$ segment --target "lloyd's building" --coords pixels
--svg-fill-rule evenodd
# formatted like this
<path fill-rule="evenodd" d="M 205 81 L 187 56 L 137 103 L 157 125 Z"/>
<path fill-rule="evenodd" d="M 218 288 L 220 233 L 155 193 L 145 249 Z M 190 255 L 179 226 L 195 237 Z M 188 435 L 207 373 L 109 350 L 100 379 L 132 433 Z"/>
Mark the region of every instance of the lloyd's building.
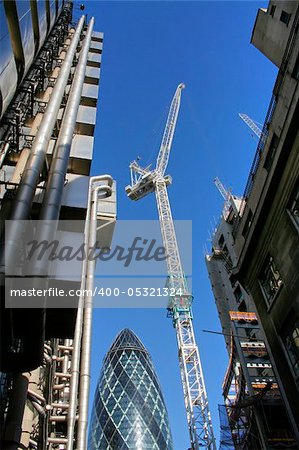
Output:
<path fill-rule="evenodd" d="M 89 246 L 91 216 L 98 227 L 106 225 L 98 240 L 98 247 L 110 245 L 116 214 L 115 183 L 109 175 L 90 177 L 98 97 L 103 39 L 103 34 L 95 30 L 94 18 L 86 19 L 84 7 L 61 0 L 18 1 L 6 0 L 0 2 L 0 152 L 1 284 L 1 354 L 0 383 L 1 397 L 0 412 L 2 449 L 86 449 L 89 373 L 91 308 L 83 308 L 86 300 L 77 290 L 85 284 L 94 267 L 83 261 L 76 277 L 63 272 L 59 264 L 54 268 L 55 276 L 49 280 L 41 268 L 33 276 L 28 271 L 25 248 L 18 242 L 24 233 L 24 224 L 31 223 L 30 232 L 48 239 L 57 231 L 61 241 L 68 243 L 81 238 L 85 246 Z M 46 287 L 72 289 L 79 293 L 67 303 L 46 295 L 31 302 L 25 297 L 17 299 L 15 304 L 7 300 L 7 285 L 13 283 L 6 268 L 14 268 L 14 286 L 27 275 L 27 286 L 39 286 L 43 278 Z"/>

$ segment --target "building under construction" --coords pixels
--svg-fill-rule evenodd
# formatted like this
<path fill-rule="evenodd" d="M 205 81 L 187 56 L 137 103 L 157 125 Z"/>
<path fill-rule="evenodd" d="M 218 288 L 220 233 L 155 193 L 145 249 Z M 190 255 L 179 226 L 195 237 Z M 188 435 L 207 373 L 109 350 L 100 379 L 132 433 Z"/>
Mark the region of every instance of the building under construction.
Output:
<path fill-rule="evenodd" d="M 232 277 L 232 270 L 237 260 L 232 233 L 232 228 L 235 222 L 235 210 L 240 203 L 240 199 L 230 198 L 231 207 L 224 210 L 222 220 L 214 235 L 211 254 L 206 257 L 206 262 L 213 291 L 224 338 L 229 357 L 228 367 L 224 377 L 222 388 L 224 404 L 219 406 L 219 413 L 221 429 L 220 449 L 258 449 L 297 448 L 293 433 L 273 369 L 266 339 L 259 322 L 254 305 L 249 295 L 240 282 Z"/>
<path fill-rule="evenodd" d="M 107 225 L 101 236 L 103 246 L 109 246 L 115 219 L 115 184 L 110 176 L 89 177 L 92 158 L 103 41 L 103 34 L 94 30 L 94 19 L 86 20 L 82 6 L 61 0 L 22 1 L 4 0 L 0 5 L 1 24 L 0 85 L 0 140 L 1 264 L 1 449 L 86 449 L 91 318 L 89 309 L 82 308 L 88 299 L 78 294 L 70 307 L 51 307 L 51 298 L 40 299 L 41 304 L 34 308 L 26 306 L 26 297 L 22 299 L 24 307 L 5 307 L 5 274 L 22 233 L 22 221 L 50 221 L 58 227 L 67 242 L 75 233 L 60 222 L 70 220 L 77 225 L 76 233 L 81 236 L 85 246 L 89 246 L 90 228 L 95 230 L 92 224 Z M 56 278 L 48 281 L 50 287 L 61 286 L 76 289 L 86 286 L 87 276 L 93 268 L 84 263 L 76 280 L 56 273 Z M 14 224 L 4 235 L 4 224 L 8 219 Z M 49 239 L 51 232 L 44 228 L 41 237 Z M 21 249 L 18 255 L 21 261 L 24 256 Z M 4 260 L 4 245 L 7 254 Z"/>
<path fill-rule="evenodd" d="M 299 19 L 299 1 L 270 1 L 268 9 L 259 9 L 252 36 L 252 43 L 279 68 L 278 74 L 263 128 L 260 132 L 258 145 L 244 194 L 238 199 L 224 189 L 220 189 L 226 200 L 222 219 L 213 237 L 211 254 L 205 258 L 226 345 L 229 355 L 229 362 L 223 385 L 224 404 L 219 408 L 222 432 L 221 449 L 271 449 L 299 448 L 298 408 L 299 388 L 299 302 L 298 267 L 299 263 L 298 244 L 298 184 L 299 164 L 298 155 L 299 41 L 298 37 Z M 254 124 L 243 115 L 243 119 L 257 135 Z"/>

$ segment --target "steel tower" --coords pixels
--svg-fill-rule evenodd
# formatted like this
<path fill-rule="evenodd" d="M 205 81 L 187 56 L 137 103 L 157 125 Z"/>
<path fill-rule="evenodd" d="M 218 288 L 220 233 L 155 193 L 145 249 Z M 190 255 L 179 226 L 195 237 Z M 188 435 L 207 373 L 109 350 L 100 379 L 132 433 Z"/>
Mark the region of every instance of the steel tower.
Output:
<path fill-rule="evenodd" d="M 185 85 L 181 83 L 177 88 L 171 104 L 156 164 L 156 168 L 151 171 L 147 168 L 141 168 L 135 160 L 130 164 L 131 176 L 131 185 L 126 187 L 127 196 L 133 200 L 138 200 L 151 192 L 155 192 L 163 242 L 167 254 L 168 286 L 176 295 L 169 297 L 168 310 L 168 316 L 172 318 L 176 332 L 180 370 L 192 450 L 203 448 L 207 450 L 216 450 L 216 447 L 202 369 L 199 352 L 195 338 L 192 319 L 192 296 L 188 289 L 187 282 L 182 266 L 172 217 L 171 209 L 167 192 L 167 185 L 171 183 L 171 176 L 165 176 L 165 172 L 168 162 L 180 105 L 181 92 Z"/>

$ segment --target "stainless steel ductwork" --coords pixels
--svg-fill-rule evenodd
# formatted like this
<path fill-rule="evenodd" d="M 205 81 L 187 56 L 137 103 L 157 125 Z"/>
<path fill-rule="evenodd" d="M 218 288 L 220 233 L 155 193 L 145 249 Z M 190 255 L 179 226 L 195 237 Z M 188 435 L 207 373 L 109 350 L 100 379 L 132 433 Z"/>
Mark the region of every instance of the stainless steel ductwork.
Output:
<path fill-rule="evenodd" d="M 47 149 L 57 118 L 58 113 L 65 90 L 75 54 L 84 22 L 85 18 L 83 15 L 80 20 L 68 51 L 60 71 L 40 126 L 36 136 L 32 147 L 31 154 L 26 165 L 20 184 L 10 220 L 26 220 L 29 214 L 34 196 L 36 187 L 38 183 L 40 174 L 42 170 L 45 159 Z"/>
<path fill-rule="evenodd" d="M 58 138 L 55 147 L 44 198 L 39 218 L 41 220 L 57 220 L 59 215 L 63 190 L 73 136 L 75 130 L 76 120 L 82 93 L 85 76 L 87 60 L 94 23 L 94 17 L 90 21 L 81 51 L 79 61 L 77 66 L 67 104 L 62 121 Z"/>
<path fill-rule="evenodd" d="M 79 22 L 60 70 L 49 101 L 41 123 L 33 144 L 30 155 L 25 168 L 15 200 L 12 205 L 12 211 L 10 217 L 10 227 L 5 236 L 5 251 L 6 257 L 4 262 L 4 252 L 2 252 L 1 259 L 1 272 L 4 273 L 4 267 L 9 268 L 12 263 L 12 257 L 18 249 L 18 238 L 22 235 L 23 229 L 21 220 L 25 220 L 29 218 L 34 196 L 39 179 L 45 160 L 47 149 L 56 121 L 70 73 L 80 37 L 83 27 L 85 18 L 83 15 Z M 28 324 L 21 322 L 17 316 L 23 313 L 14 308 L 12 311 L 13 321 L 19 324 L 18 332 L 19 336 L 25 336 L 22 345 L 14 344 L 15 339 L 5 335 L 6 342 L 1 350 L 6 349 L 5 358 L 2 358 L 1 365 L 3 371 L 25 371 L 36 367 L 42 363 L 44 334 L 45 334 L 45 311 L 41 308 L 36 308 L 31 311 L 31 317 L 34 327 L 28 328 Z M 14 345 L 18 345 L 18 351 L 8 350 L 13 348 Z M 22 332 L 22 326 L 27 331 Z M 34 341 L 34 352 L 32 347 Z"/>
<path fill-rule="evenodd" d="M 68 440 L 66 450 L 73 450 L 73 439 L 77 414 L 77 396 L 79 391 L 78 407 L 79 405 L 79 413 L 77 433 L 77 450 L 86 450 L 87 428 L 88 409 L 89 399 L 90 376 L 91 335 L 92 331 L 92 296 L 88 295 L 84 297 L 83 292 L 91 292 L 94 280 L 95 261 L 87 261 L 86 258 L 83 262 L 81 284 L 81 295 L 79 299 L 75 332 L 73 343 L 73 353 L 71 369 L 70 396 L 70 402 L 68 414 L 68 428 L 67 432 Z M 98 200 L 102 196 L 110 196 L 112 192 L 113 178 L 109 175 L 103 175 L 90 178 L 88 205 L 84 235 L 84 245 L 86 249 L 93 245 L 96 240 L 96 231 Z M 79 373 L 80 375 L 80 387 L 78 390 L 79 382 Z M 80 366 L 80 356 L 81 358 L 81 369 Z"/>

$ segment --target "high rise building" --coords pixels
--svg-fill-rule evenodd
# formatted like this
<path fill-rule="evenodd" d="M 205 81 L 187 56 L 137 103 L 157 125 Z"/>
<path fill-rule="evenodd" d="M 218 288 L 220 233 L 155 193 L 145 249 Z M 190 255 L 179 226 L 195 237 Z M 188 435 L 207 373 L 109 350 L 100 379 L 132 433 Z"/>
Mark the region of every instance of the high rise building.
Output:
<path fill-rule="evenodd" d="M 96 390 L 94 401 L 88 448 L 90 450 L 124 450 L 128 449 L 135 450 L 172 450 L 173 446 L 167 412 L 160 385 L 150 356 L 139 338 L 130 329 L 124 329 L 118 335 L 106 355 Z"/>
<path fill-rule="evenodd" d="M 230 356 L 229 365 L 223 386 L 223 391 L 226 403 L 224 425 L 234 436 L 230 438 L 233 448 L 245 448 L 254 435 L 247 431 L 253 425 L 259 440 L 258 448 L 268 449 L 281 448 L 299 448 L 299 287 L 298 195 L 299 177 L 298 145 L 299 89 L 299 41 L 298 37 L 299 17 L 299 1 L 270 1 L 267 9 L 259 9 L 250 41 L 278 67 L 278 73 L 260 139 L 243 196 L 240 200 L 237 212 L 232 206 L 221 222 L 214 236 L 212 252 L 207 257 L 207 265 L 223 331 Z M 248 425 L 240 432 L 237 424 L 241 422 Z M 239 447 L 233 438 L 239 434 Z"/>
<path fill-rule="evenodd" d="M 69 1 L 57 0 L 23 1 L 5 0 L 0 3 L 0 170 L 1 292 L 1 372 L 1 443 L 1 448 L 11 450 L 21 448 L 43 449 L 54 448 L 71 450 L 76 441 L 76 449 L 85 449 L 88 386 L 78 388 L 79 384 L 88 378 L 88 351 L 79 351 L 88 347 L 88 342 L 80 339 L 82 331 L 91 322 L 77 305 L 85 302 L 85 296 L 76 295 L 71 299 L 67 293 L 84 286 L 85 274 L 80 266 L 76 276 L 69 276 L 58 268 L 55 275 L 48 283 L 48 288 L 63 287 L 70 303 L 60 308 L 62 299 L 44 296 L 36 309 L 29 306 L 29 297 L 23 297 L 22 307 L 5 308 L 4 273 L 12 258 L 23 230 L 21 221 L 52 220 L 61 236 L 60 244 L 72 242 L 76 236 L 85 243 L 89 233 L 84 220 L 91 217 L 90 210 L 89 193 L 94 191 L 93 203 L 97 205 L 96 217 L 99 225 L 107 224 L 100 245 L 109 246 L 115 220 L 115 184 L 110 176 L 102 179 L 89 176 L 93 153 L 103 40 L 103 33 L 94 30 L 94 18 L 87 21 L 83 11 L 84 7 Z M 6 258 L 4 262 L 4 222 L 11 219 L 14 225 L 6 230 L 5 242 Z M 26 271 L 26 264 L 22 264 L 18 275 L 21 279 Z M 27 260 L 20 246 L 19 261 Z M 76 378 L 81 361 L 80 381 Z M 110 194 L 109 198 L 99 198 Z"/>
<path fill-rule="evenodd" d="M 237 261 L 232 231 L 236 218 L 235 212 L 242 202 L 234 196 L 231 200 L 233 206 L 224 210 L 222 218 L 213 237 L 211 254 L 206 256 L 206 263 L 225 342 L 229 357 L 229 361 L 222 387 L 224 404 L 219 406 L 219 414 L 221 431 L 220 442 L 220 450 L 237 449 L 251 449 L 297 448 L 291 425 L 286 413 L 286 408 L 277 381 L 272 364 L 267 341 L 256 313 L 256 309 L 249 294 L 239 281 L 232 276 L 232 270 Z"/>

